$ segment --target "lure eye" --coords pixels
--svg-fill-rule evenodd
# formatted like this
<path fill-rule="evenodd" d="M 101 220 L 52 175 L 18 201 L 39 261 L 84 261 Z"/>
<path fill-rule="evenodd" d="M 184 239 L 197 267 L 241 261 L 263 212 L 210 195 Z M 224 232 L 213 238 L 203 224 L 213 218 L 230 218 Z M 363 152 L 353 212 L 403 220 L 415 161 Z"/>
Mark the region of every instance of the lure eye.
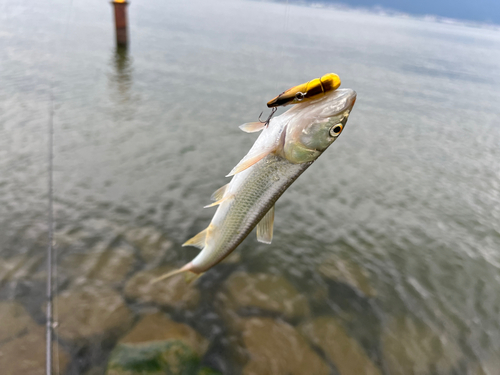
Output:
<path fill-rule="evenodd" d="M 297 92 L 295 96 L 298 101 L 302 101 L 304 99 L 305 95 L 305 94 L 301 92 Z"/>
<path fill-rule="evenodd" d="M 343 125 L 341 124 L 335 124 L 330 130 L 330 136 L 335 137 L 337 137 L 341 133 L 343 129 Z"/>

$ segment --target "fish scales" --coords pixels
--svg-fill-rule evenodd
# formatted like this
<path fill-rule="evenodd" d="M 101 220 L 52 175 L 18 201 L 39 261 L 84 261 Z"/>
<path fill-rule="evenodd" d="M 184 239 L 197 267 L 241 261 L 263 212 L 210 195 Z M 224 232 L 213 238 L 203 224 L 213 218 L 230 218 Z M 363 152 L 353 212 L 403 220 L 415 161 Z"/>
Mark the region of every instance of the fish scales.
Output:
<path fill-rule="evenodd" d="M 238 246 L 287 189 L 313 162 L 294 164 L 280 156 L 272 154 L 267 156 L 252 167 L 236 175 L 234 183 L 237 187 L 234 192 L 230 190 L 227 194 L 235 194 L 234 199 L 222 203 L 214 217 L 211 225 L 218 229 L 212 240 L 207 242 L 207 250 L 214 248 L 213 252 L 207 251 L 205 254 L 213 259 L 208 266 L 198 268 L 197 264 L 203 264 L 208 260 L 206 256 L 198 258 L 193 264 L 198 272 L 202 272 L 218 263 Z M 249 182 L 239 184 L 244 181 Z"/>

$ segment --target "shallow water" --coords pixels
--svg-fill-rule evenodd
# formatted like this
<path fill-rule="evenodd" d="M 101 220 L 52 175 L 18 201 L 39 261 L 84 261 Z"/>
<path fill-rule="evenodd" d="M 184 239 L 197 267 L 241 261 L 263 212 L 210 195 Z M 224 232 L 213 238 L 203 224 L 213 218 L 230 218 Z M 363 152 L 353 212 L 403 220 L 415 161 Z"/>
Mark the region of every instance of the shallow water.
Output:
<path fill-rule="evenodd" d="M 212 343 L 202 361 L 226 374 L 240 373 L 243 366 L 232 351 L 230 324 L 211 298 L 221 292 L 226 279 L 238 271 L 284 276 L 308 300 L 310 314 L 301 318 L 270 314 L 297 327 L 321 315 L 338 319 L 383 374 L 492 374 L 499 370 L 493 363 L 500 354 L 500 113 L 500 31 L 328 9 L 318 9 L 271 3 L 235 1 L 203 1 L 133 3 L 129 6 L 131 43 L 128 52 L 114 48 L 110 5 L 106 2 L 35 2 L 5 0 L 0 6 L 0 241 L 2 300 L 18 300 L 37 324 L 43 323 L 44 263 L 47 240 L 48 125 L 52 94 L 54 109 L 54 189 L 59 293 L 97 281 L 121 295 L 135 273 L 166 264 L 180 266 L 196 255 L 196 249 L 181 249 L 181 243 L 206 227 L 215 210 L 203 208 L 213 191 L 227 182 L 225 176 L 251 146 L 257 136 L 240 132 L 238 124 L 255 120 L 267 101 L 284 89 L 331 71 L 340 75 L 343 87 L 355 88 L 359 96 L 343 136 L 285 193 L 277 204 L 273 245 L 259 244 L 252 233 L 238 249 L 239 259 L 212 269 L 196 285 L 203 299 L 191 310 L 124 296 L 134 321 L 152 309 L 158 309 L 195 328 Z M 77 374 L 104 366 L 121 333 L 106 339 L 96 333 L 84 342 L 58 338 L 70 359 L 66 374 Z M 75 255 L 116 248 L 132 254 L 120 277 L 101 277 L 115 258 L 79 267 Z M 161 254 L 145 256 L 128 234 L 137 228 L 149 228 L 169 239 L 171 246 Z M 350 272 L 330 271 L 330 278 L 320 271 L 321 264 L 346 265 Z M 242 316 L 270 316 L 263 308 L 242 312 Z M 329 368 L 336 374 L 343 370 L 330 359 Z M 320 357 L 329 359 L 327 354 L 315 344 Z M 364 289 L 355 278 L 369 284 Z"/>

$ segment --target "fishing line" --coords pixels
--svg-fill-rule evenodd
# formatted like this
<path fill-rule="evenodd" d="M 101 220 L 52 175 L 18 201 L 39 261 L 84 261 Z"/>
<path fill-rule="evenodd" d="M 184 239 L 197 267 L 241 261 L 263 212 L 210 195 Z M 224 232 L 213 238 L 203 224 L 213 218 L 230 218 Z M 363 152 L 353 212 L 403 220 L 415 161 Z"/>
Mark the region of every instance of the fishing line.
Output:
<path fill-rule="evenodd" d="M 285 34 L 288 25 L 289 13 L 290 9 L 289 5 L 289 1 L 287 0 L 286 2 L 285 13 L 284 26 L 283 30 Z M 282 51 L 283 53 L 283 48 Z"/>
<path fill-rule="evenodd" d="M 282 64 L 284 55 L 284 51 L 285 47 L 283 41 L 285 40 L 284 36 L 286 35 L 287 27 L 288 29 L 289 7 L 289 2 L 290 1 L 286 0 L 283 27 L 283 38 L 281 39 L 280 54 L 279 58 L 277 61 L 276 72 L 280 71 L 281 69 Z M 279 79 L 275 79 L 275 93 L 279 93 L 283 91 L 281 86 L 281 91 L 280 88 L 280 84 Z"/>
<path fill-rule="evenodd" d="M 54 118 L 55 114 L 54 95 L 54 75 L 49 88 L 49 100 L 50 106 L 49 110 L 48 131 L 48 227 L 47 267 L 47 281 L 46 296 L 47 300 L 46 311 L 46 375 L 52 375 L 53 351 L 53 345 L 52 347 L 54 325 L 57 324 L 59 315 L 58 310 L 58 306 L 53 307 L 53 279 L 57 287 L 58 281 L 57 266 L 57 252 L 54 245 L 54 231 L 55 223 L 53 206 L 54 198 L 53 170 L 54 154 Z M 64 37 L 60 45 L 64 46 L 67 40 L 69 20 L 71 15 L 73 1 L 70 0 L 68 14 L 66 18 Z M 55 355 L 56 361 L 56 374 L 60 374 L 60 359 L 59 346 L 56 345 Z M 54 56 L 57 56 L 57 46 L 54 52 Z"/>
<path fill-rule="evenodd" d="M 285 10 L 283 28 L 283 36 L 287 35 L 286 34 L 288 24 L 289 12 L 289 2 L 290 1 L 286 0 Z M 283 60 L 285 47 L 283 41 L 281 44 L 281 50 L 280 57 L 278 61 L 280 65 Z M 275 89 L 278 93 L 279 86 L 279 82 L 276 79 Z M 283 38 L 284 42 L 285 38 Z M 276 70 L 279 71 L 279 69 Z"/>

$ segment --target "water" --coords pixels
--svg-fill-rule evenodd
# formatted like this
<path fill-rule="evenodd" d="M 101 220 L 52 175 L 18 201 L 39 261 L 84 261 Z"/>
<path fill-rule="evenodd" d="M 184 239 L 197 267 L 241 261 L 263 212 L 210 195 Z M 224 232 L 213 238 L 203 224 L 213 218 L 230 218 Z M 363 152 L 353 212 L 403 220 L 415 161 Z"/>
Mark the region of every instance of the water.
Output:
<path fill-rule="evenodd" d="M 47 240 L 47 133 L 51 92 L 55 108 L 54 189 L 59 293 L 70 290 L 76 278 L 63 272 L 71 257 L 96 248 L 130 247 L 126 235 L 134 228 L 154 228 L 174 244 L 161 259 L 149 260 L 136 254 L 122 281 L 100 281 L 122 294 L 125 283 L 137 272 L 164 264 L 181 265 L 196 255 L 196 249 L 180 249 L 181 243 L 206 227 L 214 210 L 203 210 L 212 192 L 227 182 L 224 177 L 252 145 L 256 136 L 242 133 L 236 125 L 255 120 L 267 101 L 288 87 L 332 71 L 340 75 L 343 87 L 355 88 L 359 97 L 342 137 L 287 191 L 277 204 L 273 245 L 258 244 L 253 233 L 239 248 L 240 262 L 215 267 L 196 286 L 206 296 L 216 295 L 227 277 L 235 272 L 266 273 L 285 277 L 298 291 L 308 296 L 326 288 L 327 295 L 310 301 L 311 317 L 326 316 L 338 318 L 382 373 L 497 374 L 493 363 L 500 354 L 500 119 L 500 35 L 499 31 L 347 11 L 309 8 L 282 4 L 240 1 L 134 2 L 129 6 L 131 45 L 127 52 L 114 47 L 110 5 L 106 2 L 33 2 L 4 0 L 0 5 L 0 255 L 7 266 L 3 266 L 0 299 L 20 302 L 38 324 L 43 322 L 44 256 Z M 203 361 L 225 373 L 240 373 L 242 365 L 232 355 L 223 315 L 205 297 L 194 313 L 162 306 L 176 320 L 195 326 L 212 344 Z M 118 337 L 107 341 L 95 334 L 83 344 L 59 338 L 60 345 L 69 353 L 68 375 L 103 367 Z M 354 264 L 368 280 L 372 293 L 363 293 L 353 283 L 327 280 L 317 268 L 333 256 L 337 264 Z M 126 302 L 136 321 L 156 303 L 144 305 L 127 297 Z M 77 281 L 84 285 L 92 281 L 92 269 Z M 405 355 L 391 340 L 408 344 Z M 341 373 L 338 363 L 330 369 Z M 440 350 L 432 351 L 436 339 Z M 289 321 L 296 327 L 304 322 Z"/>

